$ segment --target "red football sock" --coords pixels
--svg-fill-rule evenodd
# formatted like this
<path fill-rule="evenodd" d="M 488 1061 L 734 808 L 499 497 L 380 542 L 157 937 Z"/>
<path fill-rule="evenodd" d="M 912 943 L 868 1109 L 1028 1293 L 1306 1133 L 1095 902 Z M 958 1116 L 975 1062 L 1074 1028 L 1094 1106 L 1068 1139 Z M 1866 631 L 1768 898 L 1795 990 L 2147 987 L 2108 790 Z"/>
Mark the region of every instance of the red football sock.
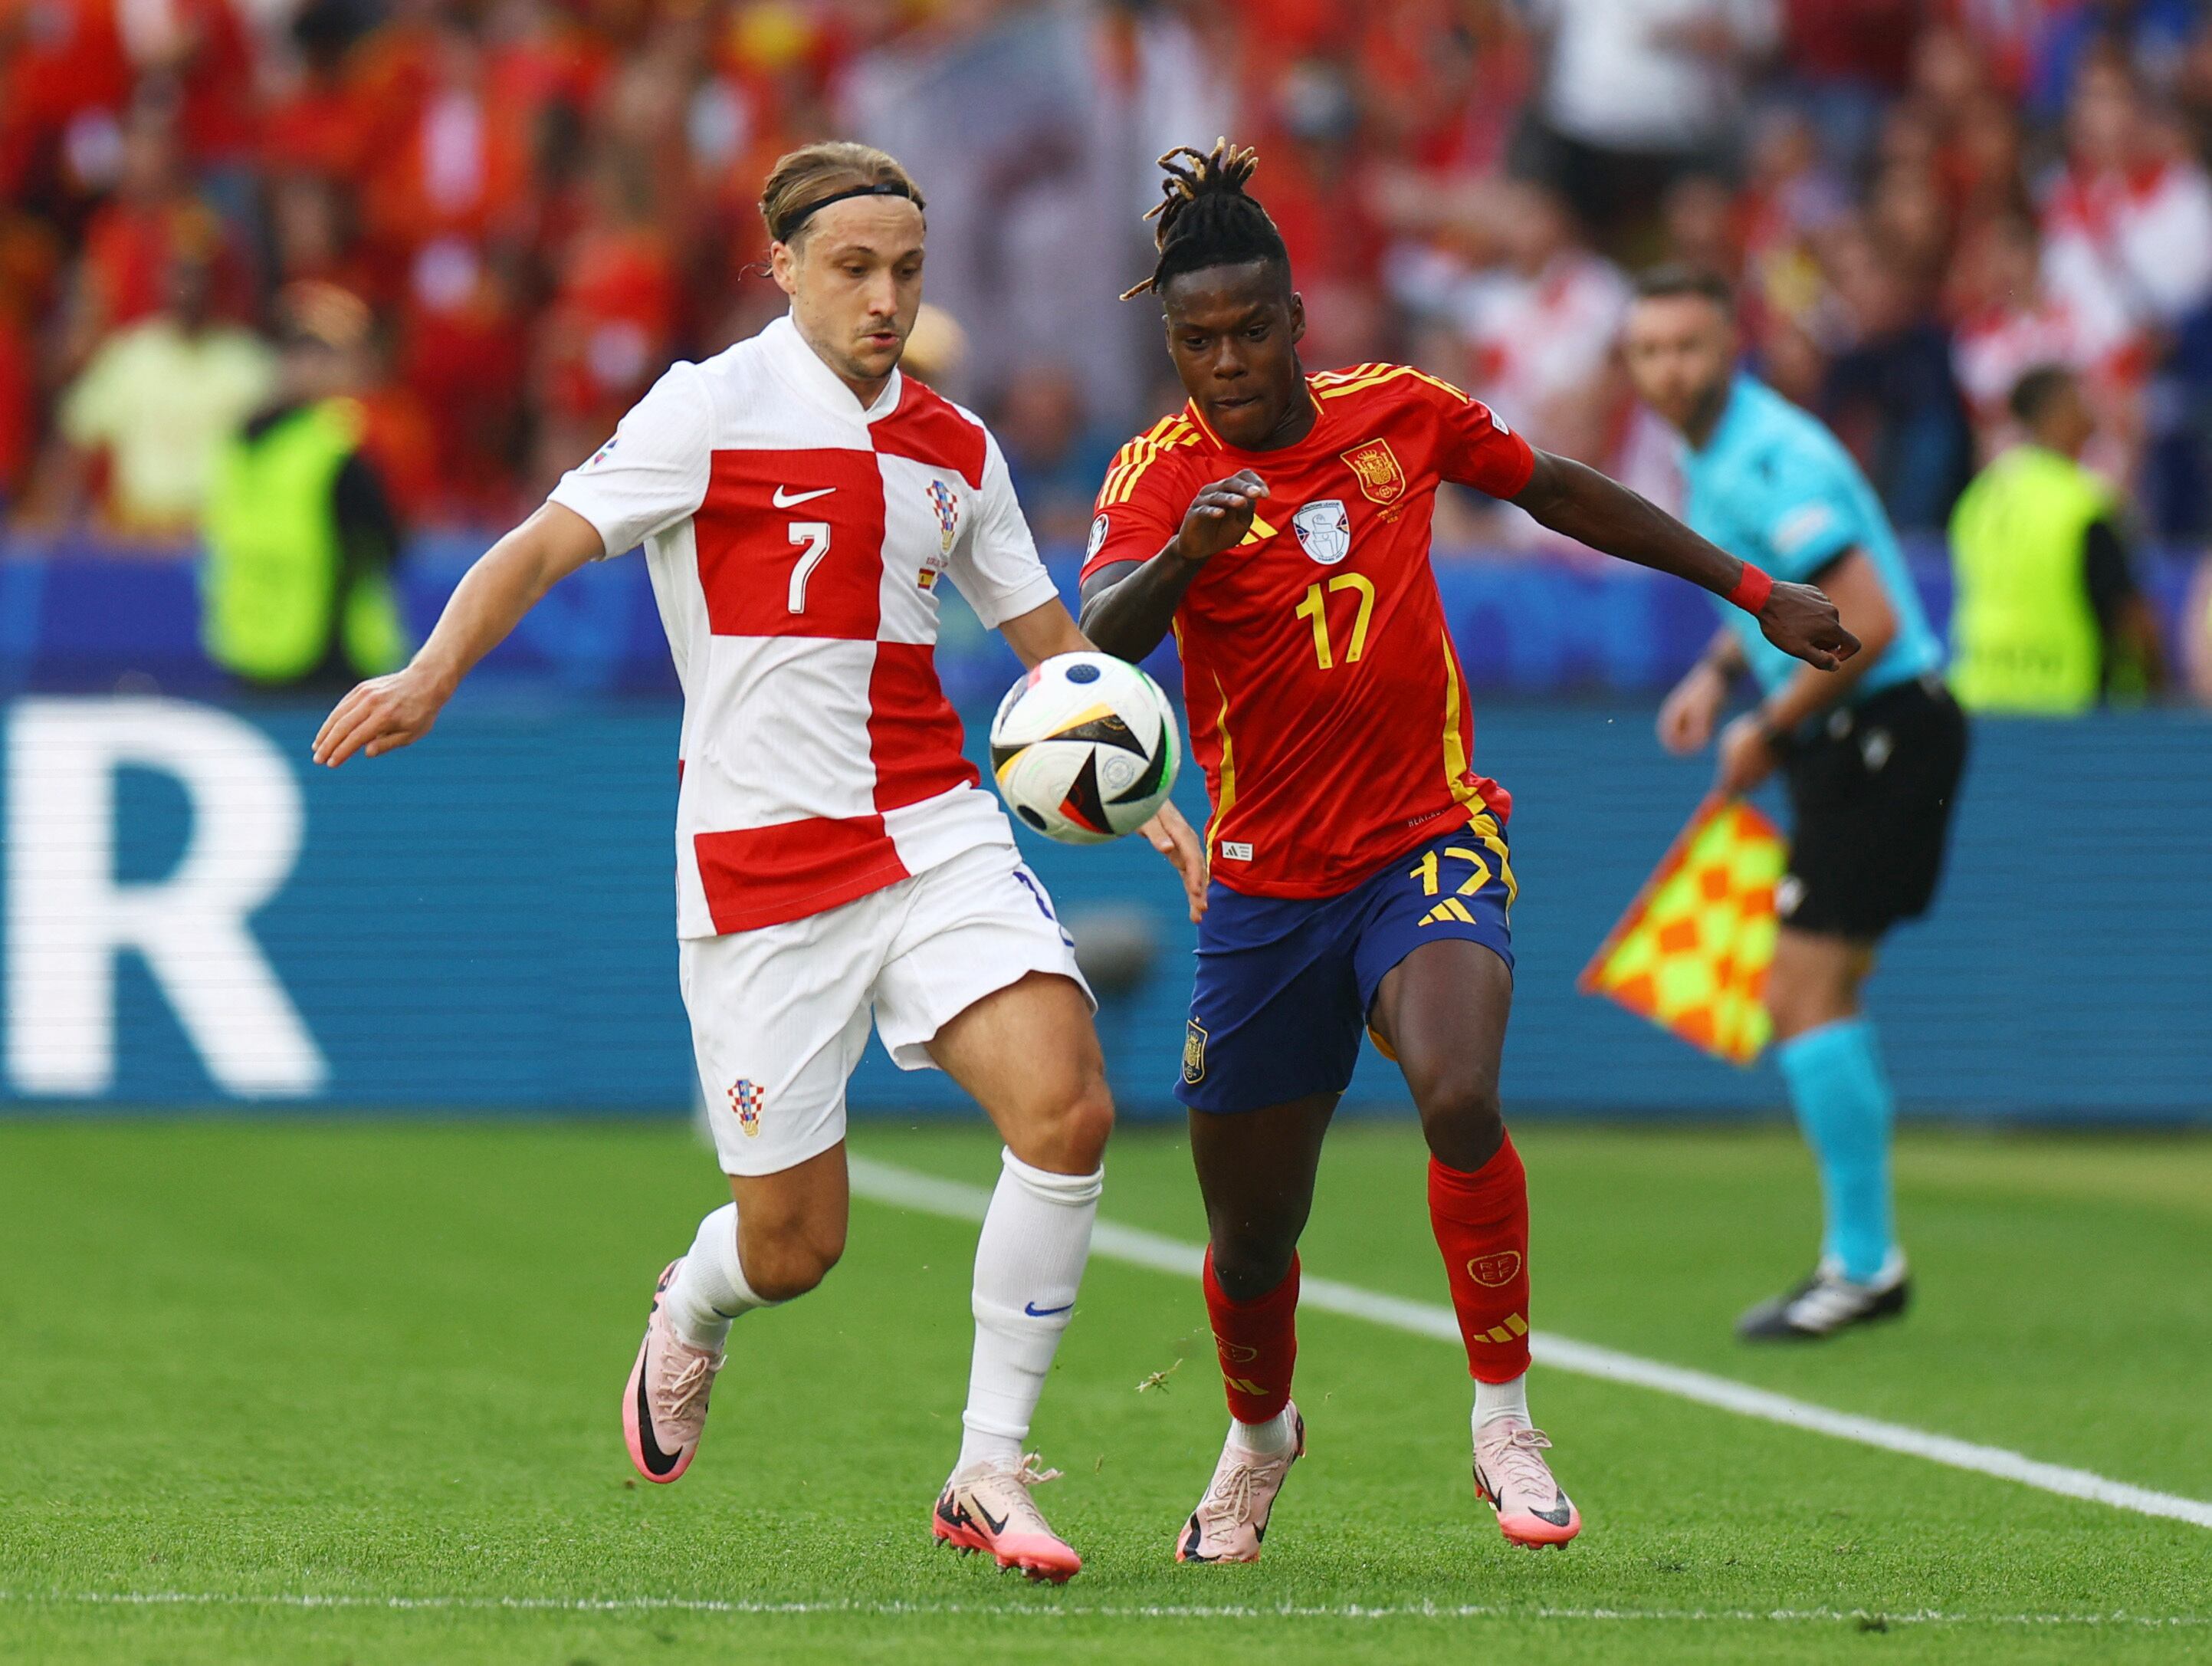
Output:
<path fill-rule="evenodd" d="M 1295 1254 L 1288 1274 L 1274 1289 L 1248 1304 L 1231 1301 L 1216 1280 L 1210 1248 L 1204 1264 L 1203 1286 L 1223 1375 L 1226 1398 L 1233 1417 L 1244 1423 L 1263 1423 L 1280 1414 L 1289 1399 L 1297 1351 L 1295 1317 L 1299 1286 L 1299 1266 Z"/>
<path fill-rule="evenodd" d="M 1527 1263 L 1528 1223 L 1525 1170 L 1509 1134 L 1481 1170 L 1470 1173 L 1450 1169 L 1431 1157 L 1429 1167 L 1429 1195 L 1432 1229 L 1445 1262 L 1454 1308 L 1467 1347 L 1472 1377 L 1484 1383 L 1506 1383 L 1525 1372 L 1530 1361 L 1528 1314 L 1529 1281 Z"/>

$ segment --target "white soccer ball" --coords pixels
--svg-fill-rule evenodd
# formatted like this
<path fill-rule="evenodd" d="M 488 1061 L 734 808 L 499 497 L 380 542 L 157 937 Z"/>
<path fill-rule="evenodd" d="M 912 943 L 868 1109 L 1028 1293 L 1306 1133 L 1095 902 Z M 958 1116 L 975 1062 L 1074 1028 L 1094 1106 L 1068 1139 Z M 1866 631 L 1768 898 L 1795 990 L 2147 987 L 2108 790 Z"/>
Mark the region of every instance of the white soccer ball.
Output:
<path fill-rule="evenodd" d="M 992 762 L 1000 792 L 1019 820 L 1038 832 L 1068 844 L 1103 842 L 1133 831 L 1152 816 L 1168 798 L 1179 767 L 1182 749 L 1173 710 L 1159 685 L 1139 667 L 1099 652 L 1058 654 L 1040 663 L 1009 690 L 998 708 L 990 732 Z"/>

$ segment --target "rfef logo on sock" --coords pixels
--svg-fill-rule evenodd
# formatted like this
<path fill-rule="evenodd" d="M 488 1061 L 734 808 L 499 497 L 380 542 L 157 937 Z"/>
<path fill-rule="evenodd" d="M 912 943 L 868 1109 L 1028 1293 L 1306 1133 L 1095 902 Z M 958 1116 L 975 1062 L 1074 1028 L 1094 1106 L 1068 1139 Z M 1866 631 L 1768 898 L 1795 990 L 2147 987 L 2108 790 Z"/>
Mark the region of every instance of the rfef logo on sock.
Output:
<path fill-rule="evenodd" d="M 1484 1255 L 1469 1260 L 1466 1264 L 1467 1273 L 1475 1282 L 1486 1287 L 1499 1287 L 1510 1283 L 1521 1270 L 1522 1259 L 1519 1252 L 1509 1250 Z"/>

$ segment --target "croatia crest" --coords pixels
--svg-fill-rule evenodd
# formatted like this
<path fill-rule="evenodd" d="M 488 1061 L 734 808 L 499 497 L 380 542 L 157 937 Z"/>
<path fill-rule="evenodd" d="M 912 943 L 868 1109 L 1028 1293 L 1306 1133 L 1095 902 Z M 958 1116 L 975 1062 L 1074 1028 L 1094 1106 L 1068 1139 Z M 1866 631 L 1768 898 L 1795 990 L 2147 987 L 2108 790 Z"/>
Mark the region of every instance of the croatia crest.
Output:
<path fill-rule="evenodd" d="M 758 1136 L 766 1094 L 761 1085 L 747 1079 L 738 1079 L 728 1091 L 729 1102 L 743 1131 L 750 1137 Z"/>
<path fill-rule="evenodd" d="M 1304 552 L 1316 562 L 1329 566 L 1341 562 L 1349 554 L 1350 535 L 1347 508 L 1341 500 L 1329 499 L 1308 503 L 1300 508 L 1292 517 L 1292 528 Z"/>
<path fill-rule="evenodd" d="M 940 532 L 942 552 L 949 555 L 955 541 L 959 519 L 959 502 L 956 495 L 940 479 L 932 481 L 927 489 L 927 495 L 936 515 Z"/>
<path fill-rule="evenodd" d="M 1342 460 L 1352 469 L 1364 496 L 1375 503 L 1387 506 L 1395 502 L 1406 492 L 1406 478 L 1398 460 L 1385 440 L 1377 438 L 1355 447 L 1341 453 Z"/>

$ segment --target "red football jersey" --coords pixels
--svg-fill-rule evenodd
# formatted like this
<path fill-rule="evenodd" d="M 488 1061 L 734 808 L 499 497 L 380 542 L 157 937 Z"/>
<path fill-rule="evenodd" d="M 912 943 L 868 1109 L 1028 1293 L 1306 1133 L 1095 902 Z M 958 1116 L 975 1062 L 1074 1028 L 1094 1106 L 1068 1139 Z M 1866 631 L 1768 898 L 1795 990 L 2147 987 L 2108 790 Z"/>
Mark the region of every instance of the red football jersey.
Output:
<path fill-rule="evenodd" d="M 1193 750 L 1205 769 L 1214 812 L 1206 836 L 1212 876 L 1239 892 L 1316 898 L 1344 893 L 1459 817 L 1510 813 L 1510 795 L 1470 768 L 1474 724 L 1429 558 L 1435 489 L 1445 479 L 1508 498 L 1524 488 L 1534 465 L 1530 446 L 1460 390 L 1407 366 L 1367 365 L 1308 378 L 1319 413 L 1314 429 L 1296 446 L 1256 453 L 1224 444 L 1190 405 L 1122 447 L 1097 499 L 1085 577 L 1110 563 L 1151 559 L 1175 533 L 1202 486 L 1249 467 L 1268 490 L 1244 542 L 1208 562 L 1187 592 L 1176 617 Z"/>

